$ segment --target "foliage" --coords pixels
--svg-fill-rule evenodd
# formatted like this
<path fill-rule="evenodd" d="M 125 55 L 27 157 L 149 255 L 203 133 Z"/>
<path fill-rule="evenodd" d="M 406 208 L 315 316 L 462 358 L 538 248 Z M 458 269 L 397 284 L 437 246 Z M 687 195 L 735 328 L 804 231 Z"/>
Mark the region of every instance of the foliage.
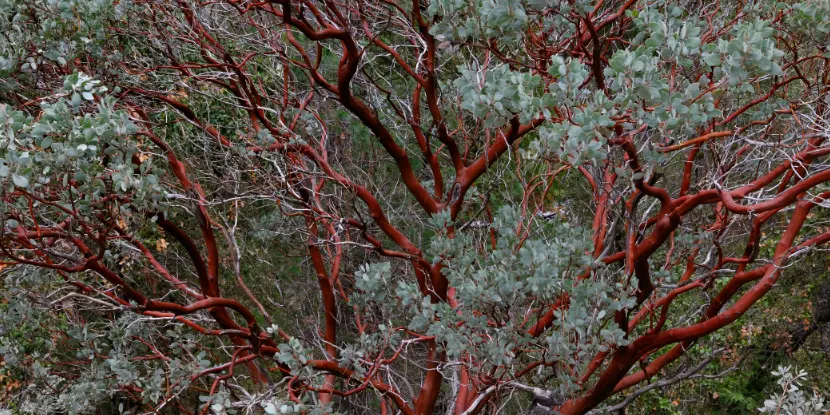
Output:
<path fill-rule="evenodd" d="M 772 374 L 778 377 L 777 383 L 781 388 L 780 394 L 774 395 L 764 402 L 764 407 L 759 408 L 759 412 L 764 413 L 802 414 L 806 415 L 815 414 L 822 414 L 826 412 L 824 405 L 824 400 L 819 394 L 814 392 L 812 396 L 805 396 L 804 391 L 800 389 L 803 381 L 807 376 L 806 372 L 801 370 L 796 373 L 791 373 L 791 367 L 780 367 Z"/>
<path fill-rule="evenodd" d="M 818 413 L 823 402 L 802 392 L 806 374 L 790 372 L 787 359 L 806 361 L 798 349 L 824 347 L 830 306 L 805 294 L 825 290 L 799 274 L 822 275 L 821 250 L 830 239 L 828 146 L 830 9 L 828 0 L 720 2 L 676 0 L 421 0 L 409 1 L 245 0 L 152 2 L 115 0 L 0 0 L 0 401 L 8 413 L 170 413 L 207 414 L 350 413 L 457 414 L 619 411 L 673 413 L 755 410 L 773 385 L 767 366 L 781 363 L 775 394 L 761 412 Z"/>

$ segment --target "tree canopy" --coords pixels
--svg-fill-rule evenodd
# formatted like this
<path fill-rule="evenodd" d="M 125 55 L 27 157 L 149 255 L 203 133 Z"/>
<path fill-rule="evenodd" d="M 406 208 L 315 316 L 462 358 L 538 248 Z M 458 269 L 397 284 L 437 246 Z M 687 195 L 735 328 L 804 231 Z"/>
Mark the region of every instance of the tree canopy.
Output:
<path fill-rule="evenodd" d="M 757 334 L 773 315 L 793 323 L 783 329 L 790 354 L 815 341 L 830 352 L 830 305 L 826 250 L 830 201 L 830 0 L 0 0 L 0 402 L 0 413 L 249 414 L 577 414 L 625 411 L 643 397 L 693 382 L 705 388 L 744 367 L 744 386 L 760 393 L 733 398 L 726 413 L 822 413 L 822 393 L 799 389 L 808 379 Z M 707 410 L 701 401 L 669 404 L 666 414 Z M 767 355 L 763 364 L 746 357 L 749 343 Z M 771 378 L 762 367 L 781 364 Z"/>

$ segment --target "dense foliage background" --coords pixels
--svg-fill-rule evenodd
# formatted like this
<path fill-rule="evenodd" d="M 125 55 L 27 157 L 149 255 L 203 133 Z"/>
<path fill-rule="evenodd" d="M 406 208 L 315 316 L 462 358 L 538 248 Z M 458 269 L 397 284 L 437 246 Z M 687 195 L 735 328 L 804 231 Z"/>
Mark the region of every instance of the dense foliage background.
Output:
<path fill-rule="evenodd" d="M 351 414 L 752 413 L 823 414 L 830 385 L 830 262 L 830 201 L 830 0 L 713 0 L 0 0 L 0 414 Z"/>

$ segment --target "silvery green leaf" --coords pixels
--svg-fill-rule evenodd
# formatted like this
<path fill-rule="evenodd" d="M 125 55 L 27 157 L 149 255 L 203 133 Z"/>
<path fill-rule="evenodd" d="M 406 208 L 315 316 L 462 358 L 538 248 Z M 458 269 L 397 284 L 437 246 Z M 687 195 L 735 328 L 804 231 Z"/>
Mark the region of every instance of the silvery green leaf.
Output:
<path fill-rule="evenodd" d="M 19 187 L 24 188 L 28 187 L 29 183 L 29 181 L 26 177 L 16 174 L 12 174 L 12 178 L 14 185 Z"/>

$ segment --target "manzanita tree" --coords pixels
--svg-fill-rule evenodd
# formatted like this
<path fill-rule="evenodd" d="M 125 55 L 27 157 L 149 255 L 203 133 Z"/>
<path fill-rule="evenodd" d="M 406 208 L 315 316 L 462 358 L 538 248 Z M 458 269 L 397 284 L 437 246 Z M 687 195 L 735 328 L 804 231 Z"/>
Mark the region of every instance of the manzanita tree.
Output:
<path fill-rule="evenodd" d="M 0 349 L 5 369 L 23 385 L 8 396 L 8 410 L 24 413 L 343 413 L 464 414 L 521 412 L 577 414 L 623 406 L 651 385 L 670 386 L 704 369 L 713 349 L 693 347 L 735 321 L 769 292 L 796 258 L 830 240 L 822 208 L 829 207 L 830 2 L 826 1 L 570 0 L 115 0 L 2 0 L 0 139 L 2 298 Z"/>

